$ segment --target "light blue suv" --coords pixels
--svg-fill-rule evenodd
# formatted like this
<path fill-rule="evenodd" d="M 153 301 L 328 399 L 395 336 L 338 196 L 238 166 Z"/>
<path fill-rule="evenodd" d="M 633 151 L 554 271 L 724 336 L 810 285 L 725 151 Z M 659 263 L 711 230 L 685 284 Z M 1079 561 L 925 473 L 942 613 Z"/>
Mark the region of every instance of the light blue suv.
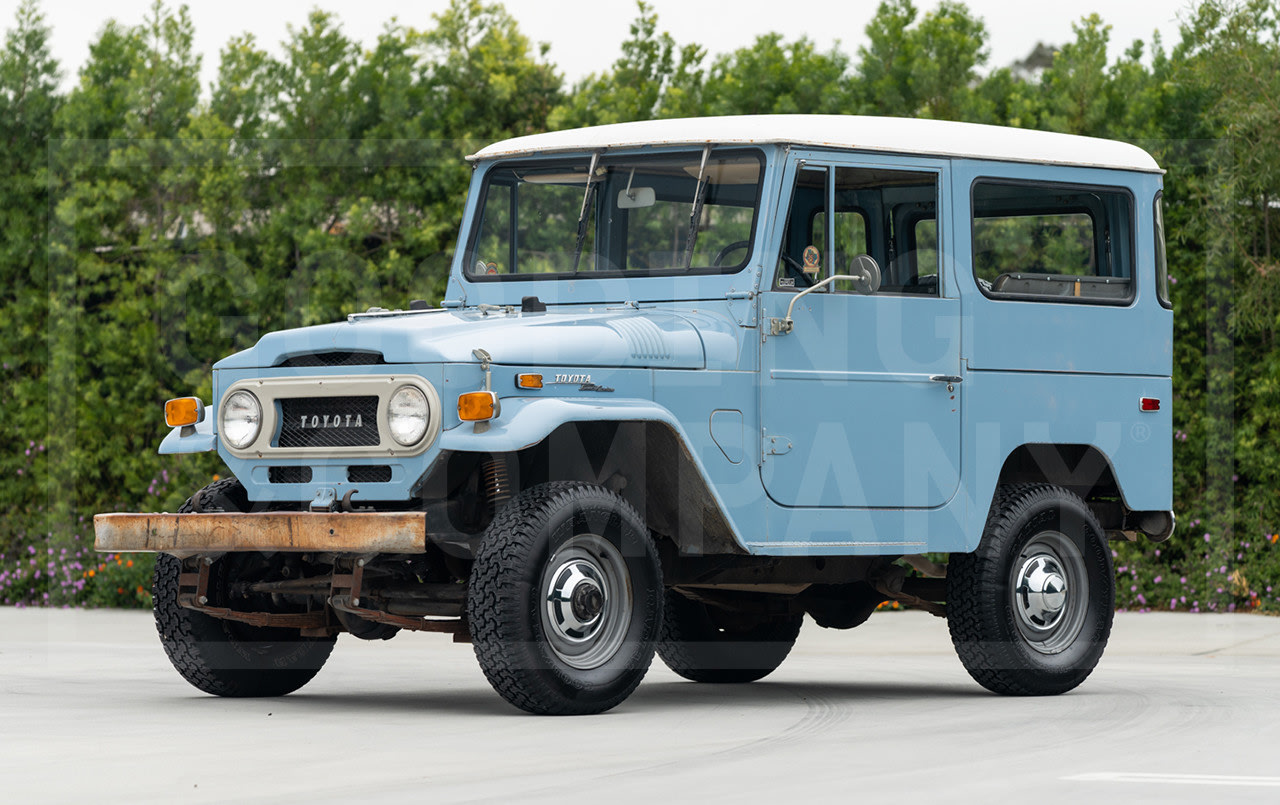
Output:
<path fill-rule="evenodd" d="M 678 675 L 700 682 L 750 682 L 771 673 L 791 650 L 806 614 L 822 628 L 855 628 L 886 600 L 944 615 L 962 663 L 981 685 L 1003 694 L 1058 694 L 1079 685 L 1099 661 L 1113 621 L 1112 539 L 1168 539 L 1175 527 L 1171 507 L 1171 313 L 1164 262 L 1160 169 L 1142 149 L 1112 141 L 946 122 L 850 117 L 771 116 L 652 121 L 508 139 L 479 152 L 446 294 L 439 308 L 373 309 L 336 324 L 275 333 L 214 366 L 214 400 L 170 400 L 163 454 L 216 450 L 234 475 L 195 493 L 179 514 L 101 514 L 95 522 L 100 551 L 156 551 L 155 614 L 163 644 L 176 669 L 201 691 L 228 696 L 285 695 L 312 679 L 341 633 L 384 640 L 403 630 L 438 631 L 470 643 L 489 682 L 513 705 L 535 713 L 595 713 L 618 705 L 637 687 L 656 652 Z"/>

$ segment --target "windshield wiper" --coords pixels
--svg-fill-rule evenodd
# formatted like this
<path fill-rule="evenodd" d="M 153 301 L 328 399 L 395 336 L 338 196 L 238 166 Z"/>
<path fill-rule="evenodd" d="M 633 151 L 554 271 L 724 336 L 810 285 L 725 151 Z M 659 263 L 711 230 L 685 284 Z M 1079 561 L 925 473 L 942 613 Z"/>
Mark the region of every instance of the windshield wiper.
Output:
<path fill-rule="evenodd" d="M 707 163 L 712 146 L 708 144 L 703 150 L 693 202 L 693 207 L 690 220 L 690 227 L 686 242 L 686 250 L 683 269 L 688 270 L 691 266 L 698 229 L 698 224 L 703 208 L 707 184 L 703 183 Z"/>
<path fill-rule="evenodd" d="M 572 273 L 577 273 L 586 234 L 588 205 L 593 196 L 593 181 L 599 158 L 599 153 L 593 153 L 587 176 L 583 201 L 577 225 L 576 241 L 572 269 Z"/>

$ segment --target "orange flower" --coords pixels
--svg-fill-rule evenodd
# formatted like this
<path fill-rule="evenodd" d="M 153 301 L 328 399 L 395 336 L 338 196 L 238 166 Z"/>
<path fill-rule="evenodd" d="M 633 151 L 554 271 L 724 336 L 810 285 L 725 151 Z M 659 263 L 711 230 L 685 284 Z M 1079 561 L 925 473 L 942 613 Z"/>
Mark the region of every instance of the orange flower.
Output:
<path fill-rule="evenodd" d="M 117 587 L 117 593 L 121 595 L 123 595 L 125 591 L 123 587 L 119 587 L 118 589 Z"/>
<path fill-rule="evenodd" d="M 126 567 L 131 567 L 133 566 L 133 562 L 130 558 L 126 563 Z"/>
<path fill-rule="evenodd" d="M 91 578 L 95 576 L 96 572 L 96 571 L 92 569 L 88 571 L 88 576 Z"/>

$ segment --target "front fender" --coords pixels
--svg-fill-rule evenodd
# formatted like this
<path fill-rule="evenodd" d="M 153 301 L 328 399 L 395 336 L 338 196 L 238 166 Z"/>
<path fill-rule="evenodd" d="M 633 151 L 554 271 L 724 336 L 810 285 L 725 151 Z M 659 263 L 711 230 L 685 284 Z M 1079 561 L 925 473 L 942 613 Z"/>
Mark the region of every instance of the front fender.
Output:
<path fill-rule="evenodd" d="M 688 460 L 701 480 L 704 493 L 713 503 L 728 530 L 728 536 L 742 551 L 746 551 L 742 533 L 696 450 L 692 449 L 686 430 L 671 411 L 651 401 L 632 399 L 602 400 L 574 398 L 507 398 L 502 400 L 501 415 L 479 430 L 467 423 L 443 432 L 438 440 L 440 449 L 448 451 L 494 453 L 514 452 L 536 445 L 549 437 L 561 425 L 576 422 L 653 422 L 666 426 L 682 447 L 682 460 Z"/>
<path fill-rule="evenodd" d="M 212 429 L 212 419 L 208 415 L 204 420 L 192 426 L 175 427 L 165 437 L 159 447 L 158 453 L 162 455 L 206 452 L 216 450 L 216 436 Z"/>

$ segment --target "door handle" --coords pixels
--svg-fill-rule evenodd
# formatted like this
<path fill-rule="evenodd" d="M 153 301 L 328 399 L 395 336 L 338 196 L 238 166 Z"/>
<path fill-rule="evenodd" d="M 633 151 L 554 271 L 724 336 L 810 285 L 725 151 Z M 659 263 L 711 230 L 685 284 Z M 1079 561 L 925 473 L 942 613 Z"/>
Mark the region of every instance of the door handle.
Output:
<path fill-rule="evenodd" d="M 963 378 L 958 376 L 942 375 L 934 375 L 929 378 L 932 382 L 938 382 L 950 384 L 958 384 L 963 382 Z"/>

